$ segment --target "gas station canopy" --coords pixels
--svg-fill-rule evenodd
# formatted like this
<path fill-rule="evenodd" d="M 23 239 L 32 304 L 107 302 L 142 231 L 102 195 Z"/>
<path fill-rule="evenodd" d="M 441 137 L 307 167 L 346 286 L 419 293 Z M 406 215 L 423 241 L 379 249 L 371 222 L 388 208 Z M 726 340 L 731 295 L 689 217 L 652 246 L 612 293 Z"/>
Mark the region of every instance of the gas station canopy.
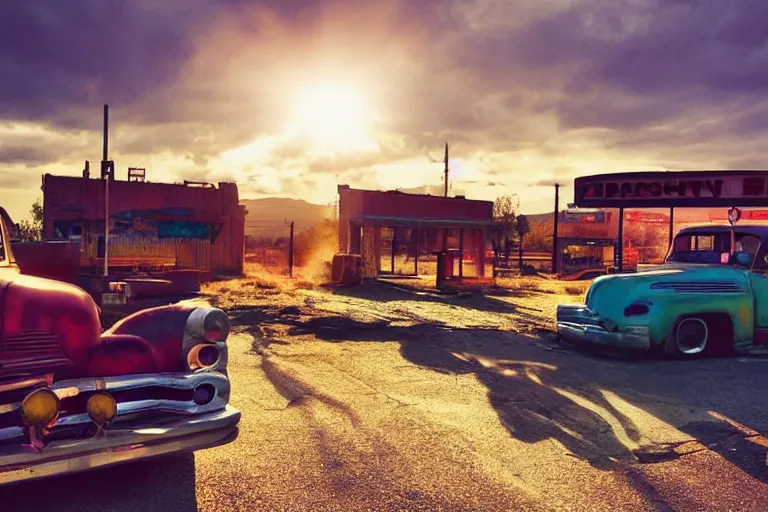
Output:
<path fill-rule="evenodd" d="M 574 204 L 581 208 L 654 208 L 693 207 L 755 207 L 768 206 L 768 170 L 697 170 L 693 171 L 658 171 L 605 174 L 579 177 L 574 180 Z"/>

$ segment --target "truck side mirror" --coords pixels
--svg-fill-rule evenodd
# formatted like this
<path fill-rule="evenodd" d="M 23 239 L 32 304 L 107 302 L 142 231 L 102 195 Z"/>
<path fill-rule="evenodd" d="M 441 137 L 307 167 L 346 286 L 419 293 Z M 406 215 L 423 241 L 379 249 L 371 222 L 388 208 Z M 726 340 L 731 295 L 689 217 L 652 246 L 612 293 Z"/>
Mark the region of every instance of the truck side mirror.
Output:
<path fill-rule="evenodd" d="M 752 263 L 752 255 L 747 252 L 734 252 L 734 260 L 735 264 L 746 267 L 750 267 Z"/>

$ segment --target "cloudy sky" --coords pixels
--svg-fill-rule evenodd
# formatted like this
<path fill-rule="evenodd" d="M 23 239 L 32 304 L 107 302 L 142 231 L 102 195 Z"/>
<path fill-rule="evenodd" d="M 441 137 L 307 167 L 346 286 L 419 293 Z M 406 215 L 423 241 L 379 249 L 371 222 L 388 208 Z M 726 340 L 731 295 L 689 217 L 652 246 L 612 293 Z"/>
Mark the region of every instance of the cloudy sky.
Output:
<path fill-rule="evenodd" d="M 150 180 L 236 180 L 243 198 L 279 196 L 300 198 L 323 204 L 334 199 L 337 182 L 363 188 L 406 188 L 442 184 L 441 163 L 443 143 L 451 142 L 452 191 L 485 200 L 516 192 L 527 214 L 550 210 L 553 183 L 592 173 L 653 169 L 763 168 L 768 129 L 768 3 L 764 0 L 149 0 L 5 0 L 0 5 L 0 187 L 2 202 L 16 219 L 24 217 L 32 201 L 39 196 L 42 173 L 79 174 L 87 158 L 96 172 L 101 155 L 102 104 L 110 104 L 110 155 L 122 180 L 129 166 L 147 167 Z"/>

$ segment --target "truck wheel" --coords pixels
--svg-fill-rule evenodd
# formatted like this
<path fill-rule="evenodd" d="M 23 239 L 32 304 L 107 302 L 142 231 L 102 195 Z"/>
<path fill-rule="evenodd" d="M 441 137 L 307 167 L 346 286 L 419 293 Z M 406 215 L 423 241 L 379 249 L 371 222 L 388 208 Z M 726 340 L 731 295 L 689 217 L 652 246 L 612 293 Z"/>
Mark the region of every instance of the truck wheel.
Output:
<path fill-rule="evenodd" d="M 665 352 L 679 356 L 686 357 L 694 357 L 703 353 L 707 348 L 710 336 L 710 330 L 706 321 L 697 317 L 686 317 L 679 320 L 675 326 L 672 333 L 668 336 L 665 348 Z"/>

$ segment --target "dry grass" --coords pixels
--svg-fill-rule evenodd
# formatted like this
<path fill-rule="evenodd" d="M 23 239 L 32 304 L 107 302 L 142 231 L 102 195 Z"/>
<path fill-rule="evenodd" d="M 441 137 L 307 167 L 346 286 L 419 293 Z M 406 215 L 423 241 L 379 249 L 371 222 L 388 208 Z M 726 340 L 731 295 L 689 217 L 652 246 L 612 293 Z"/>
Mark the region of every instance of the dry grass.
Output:
<path fill-rule="evenodd" d="M 290 293 L 297 289 L 309 289 L 314 288 L 316 284 L 301 277 L 291 278 L 286 275 L 274 274 L 258 263 L 245 263 L 245 276 L 238 278 L 234 278 L 204 283 L 201 291 L 205 294 L 219 298 L 217 302 L 218 307 L 230 307 L 257 302 L 273 296 Z"/>
<path fill-rule="evenodd" d="M 271 272 L 268 268 L 256 263 L 246 263 L 244 277 L 221 280 L 205 283 L 202 287 L 202 292 L 216 298 L 216 306 L 225 308 L 274 301 L 280 296 L 292 295 L 297 290 L 314 289 L 328 282 L 330 278 L 327 265 L 319 258 L 306 267 L 295 269 L 293 279 L 283 274 Z M 521 291 L 559 295 L 579 296 L 585 294 L 591 281 L 562 281 L 544 276 L 515 276 L 507 278 L 497 278 L 496 282 L 498 287 L 512 291 Z M 434 276 L 422 276 L 421 279 L 403 279 L 401 283 L 412 287 L 435 288 Z M 394 283 L 402 280 L 393 279 Z"/>
<path fill-rule="evenodd" d="M 591 281 L 573 282 L 566 282 L 555 279 L 543 277 L 511 277 L 509 278 L 497 278 L 497 285 L 501 288 L 510 290 L 531 291 L 556 294 L 569 295 L 583 295 L 591 283 Z"/>

